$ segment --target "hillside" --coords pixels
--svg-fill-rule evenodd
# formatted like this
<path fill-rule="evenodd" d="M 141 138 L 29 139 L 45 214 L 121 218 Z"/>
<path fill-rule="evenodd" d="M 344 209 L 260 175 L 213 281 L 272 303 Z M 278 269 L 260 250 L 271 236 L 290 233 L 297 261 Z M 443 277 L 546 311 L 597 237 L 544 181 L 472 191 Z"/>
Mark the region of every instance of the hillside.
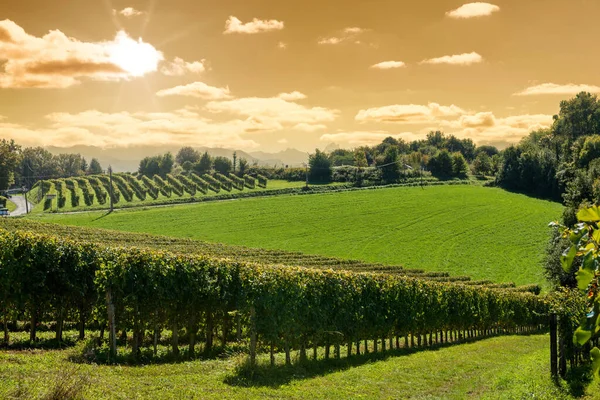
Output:
<path fill-rule="evenodd" d="M 499 282 L 513 281 L 517 284 L 544 283 L 541 264 L 548 235 L 547 223 L 560 216 L 561 205 L 503 191 L 498 189 L 473 186 L 441 186 L 424 188 L 399 188 L 305 196 L 288 196 L 116 212 L 109 215 L 93 213 L 35 216 L 42 221 L 190 238 L 261 248 L 278 249 L 389 264 L 432 271 L 441 271 Z"/>

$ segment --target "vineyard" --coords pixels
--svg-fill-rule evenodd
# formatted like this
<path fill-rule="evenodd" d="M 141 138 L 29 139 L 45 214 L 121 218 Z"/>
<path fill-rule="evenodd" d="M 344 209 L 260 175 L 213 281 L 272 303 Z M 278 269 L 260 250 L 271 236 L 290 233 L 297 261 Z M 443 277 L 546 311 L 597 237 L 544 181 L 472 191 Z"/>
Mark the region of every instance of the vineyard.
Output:
<path fill-rule="evenodd" d="M 197 198 L 227 194 L 233 195 L 256 190 L 260 191 L 266 190 L 269 182 L 266 178 L 260 175 L 255 177 L 247 175 L 240 177 L 233 174 L 226 176 L 219 173 L 200 175 L 193 173 L 176 175 L 168 174 L 163 177 L 156 175 L 151 178 L 140 174 L 116 173 L 112 175 L 112 185 L 109 175 L 104 174 L 83 176 L 39 181 L 34 185 L 29 194 L 30 200 L 37 204 L 35 212 L 70 211 L 88 209 L 109 208 L 112 192 L 112 201 L 115 207 L 184 201 L 193 201 Z M 282 185 L 279 181 L 275 188 L 300 186 L 301 183 Z"/>
<path fill-rule="evenodd" d="M 546 300 L 531 293 L 453 282 L 441 282 L 431 278 L 379 273 L 363 273 L 285 266 L 264 265 L 207 255 L 184 254 L 133 247 L 107 246 L 111 232 L 99 233 L 106 241 L 85 241 L 87 232 L 83 230 L 78 240 L 17 230 L 3 231 L 0 237 L 0 306 L 5 343 L 10 341 L 9 322 L 25 317 L 30 323 L 30 341 L 36 341 L 36 327 L 42 322 L 53 322 L 57 340 L 61 341 L 65 322 L 76 323 L 80 329 L 80 339 L 84 338 L 86 323 L 101 329 L 101 341 L 106 333 L 112 361 L 117 354 L 117 333 L 129 338 L 131 356 L 136 359 L 144 346 L 153 347 L 155 355 L 161 331 L 171 331 L 167 341 L 173 354 L 179 354 L 181 345 L 187 345 L 187 356 L 195 357 L 198 341 L 203 341 L 202 351 L 210 355 L 219 340 L 222 350 L 231 342 L 245 343 L 252 365 L 259 349 L 268 349 L 273 364 L 275 351 L 284 351 L 286 364 L 291 363 L 290 351 L 299 351 L 300 362 L 307 359 L 307 351 L 312 348 L 314 358 L 319 347 L 325 347 L 325 358 L 329 358 L 332 345 L 335 358 L 339 358 L 343 343 L 348 356 L 369 350 L 429 345 L 506 332 L 534 332 L 544 326 L 548 312 Z M 74 230 L 70 236 L 79 236 Z"/>

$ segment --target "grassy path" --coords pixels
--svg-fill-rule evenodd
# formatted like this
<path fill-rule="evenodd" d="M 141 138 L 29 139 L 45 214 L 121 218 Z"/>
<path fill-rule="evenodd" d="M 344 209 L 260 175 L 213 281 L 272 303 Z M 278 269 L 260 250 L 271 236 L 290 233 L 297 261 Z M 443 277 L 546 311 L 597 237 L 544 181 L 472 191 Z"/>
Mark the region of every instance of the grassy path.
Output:
<path fill-rule="evenodd" d="M 5 396 L 19 385 L 24 388 L 33 387 L 33 391 L 43 391 L 55 382 L 60 370 L 74 371 L 75 375 L 89 376 L 91 384 L 85 398 L 98 399 L 130 399 L 134 398 L 153 399 L 240 399 L 284 398 L 289 399 L 345 399 L 354 398 L 377 399 L 508 399 L 515 398 L 556 399 L 571 398 L 566 389 L 555 387 L 549 376 L 547 335 L 490 338 L 477 342 L 381 359 L 371 359 L 350 368 L 330 364 L 318 367 L 280 367 L 278 371 L 270 371 L 270 381 L 259 380 L 248 386 L 232 383 L 237 359 L 186 362 L 178 364 L 151 365 L 142 367 L 75 365 L 67 361 L 67 351 L 0 352 L 0 394 Z"/>

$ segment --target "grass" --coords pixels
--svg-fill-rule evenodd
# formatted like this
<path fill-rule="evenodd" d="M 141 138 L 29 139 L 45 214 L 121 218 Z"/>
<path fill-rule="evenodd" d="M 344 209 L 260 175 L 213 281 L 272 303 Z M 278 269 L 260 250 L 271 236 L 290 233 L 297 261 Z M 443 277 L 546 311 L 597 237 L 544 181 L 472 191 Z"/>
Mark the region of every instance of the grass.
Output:
<path fill-rule="evenodd" d="M 10 213 L 16 210 L 16 204 L 9 200 L 7 200 L 6 207 Z"/>
<path fill-rule="evenodd" d="M 200 360 L 169 364 L 137 366 L 112 366 L 74 363 L 68 360 L 70 351 L 50 350 L 10 351 L 0 352 L 0 397 L 5 398 L 19 390 L 29 394 L 28 398 L 54 391 L 59 383 L 64 387 L 64 381 L 84 383 L 81 395 L 90 399 L 128 399 L 133 398 L 156 399 L 177 399 L 181 398 L 214 399 L 242 398 L 247 399 L 278 398 L 308 399 L 389 398 L 434 399 L 519 399 L 524 398 L 547 399 L 568 399 L 572 397 L 566 384 L 555 385 L 549 375 L 548 335 L 495 337 L 471 343 L 416 352 L 361 356 L 349 362 L 319 361 L 300 366 L 261 367 L 252 379 L 240 378 L 239 373 L 242 360 L 235 355 L 224 359 Z M 268 362 L 266 354 L 258 360 L 262 366 Z M 270 377 L 264 380 L 261 371 Z"/>
<path fill-rule="evenodd" d="M 191 238 L 261 248 L 278 249 L 389 264 L 400 264 L 408 268 L 420 268 L 430 271 L 445 271 L 455 275 L 467 275 L 475 279 L 490 279 L 496 282 L 512 281 L 519 285 L 532 283 L 545 284 L 541 266 L 548 234 L 547 224 L 560 216 L 562 205 L 496 189 L 477 186 L 438 186 L 423 188 L 395 188 L 305 196 L 284 196 L 158 208 L 118 211 L 100 218 L 100 213 L 35 216 L 42 221 Z"/>

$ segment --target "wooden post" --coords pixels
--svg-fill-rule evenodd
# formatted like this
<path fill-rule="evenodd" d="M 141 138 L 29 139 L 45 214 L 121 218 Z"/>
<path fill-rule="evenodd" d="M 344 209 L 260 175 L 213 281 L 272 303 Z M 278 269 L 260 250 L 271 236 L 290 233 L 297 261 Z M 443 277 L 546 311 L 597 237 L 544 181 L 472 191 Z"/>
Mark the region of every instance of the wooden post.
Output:
<path fill-rule="evenodd" d="M 554 312 L 550 317 L 550 353 L 551 361 L 550 359 L 551 368 L 551 372 L 552 376 L 557 376 L 558 371 L 557 358 L 557 316 Z"/>
<path fill-rule="evenodd" d="M 257 343 L 256 330 L 255 311 L 254 307 L 251 307 L 250 314 L 250 363 L 253 368 L 256 364 L 256 351 Z"/>
<path fill-rule="evenodd" d="M 109 330 L 109 340 L 110 356 L 110 360 L 115 360 L 117 351 L 116 348 L 116 337 L 115 314 L 114 305 L 112 301 L 112 296 L 109 288 L 106 295 L 107 307 Z"/>

